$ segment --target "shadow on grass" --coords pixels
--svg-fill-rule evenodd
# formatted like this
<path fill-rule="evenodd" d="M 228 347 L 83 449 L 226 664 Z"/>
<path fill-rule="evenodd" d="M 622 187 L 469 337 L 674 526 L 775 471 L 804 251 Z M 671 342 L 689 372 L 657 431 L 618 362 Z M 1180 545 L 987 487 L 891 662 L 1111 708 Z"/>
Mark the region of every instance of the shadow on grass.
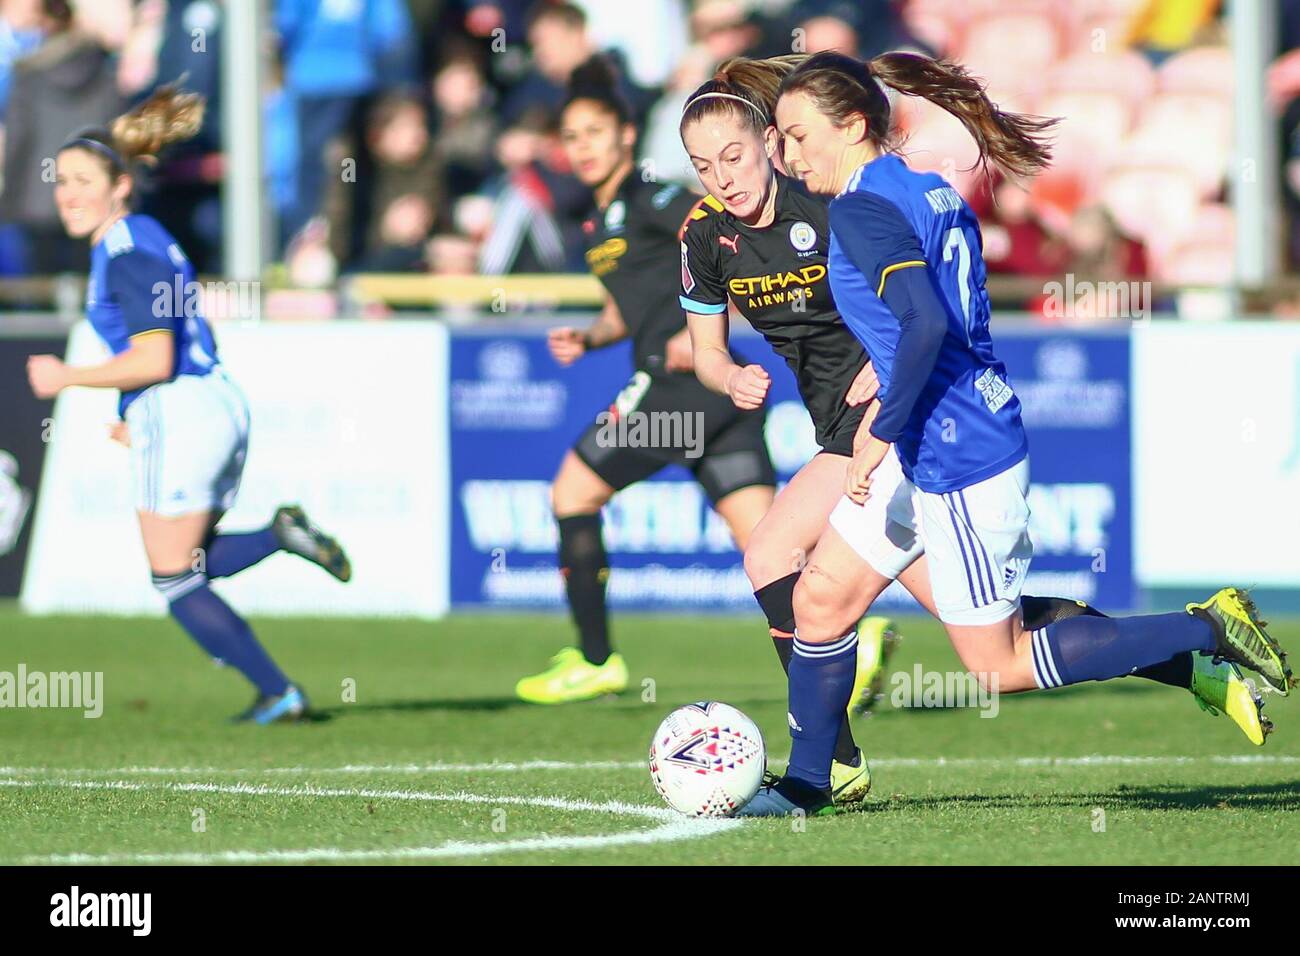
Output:
<path fill-rule="evenodd" d="M 930 812 L 948 810 L 1007 810 L 1081 808 L 1126 809 L 1150 811 L 1231 809 L 1272 813 L 1281 810 L 1300 811 L 1300 781 L 1272 784 L 1251 784 L 1239 786 L 1191 786 L 1168 784 L 1130 786 L 1122 785 L 1111 790 L 1079 793 L 1023 794 L 1019 793 L 983 794 L 919 795 L 897 794 L 864 806 L 863 813 L 914 812 Z"/>
<path fill-rule="evenodd" d="M 519 708 L 532 710 L 538 713 L 567 713 L 579 708 L 607 713 L 665 714 L 672 709 L 690 702 L 685 698 L 668 703 L 660 701 L 642 701 L 638 694 L 628 693 L 623 695 L 607 695 L 595 699 L 560 705 L 539 705 L 526 702 L 514 697 L 446 698 L 392 700 L 369 703 L 344 704 L 323 708 L 314 708 L 312 719 L 319 720 L 378 713 L 464 712 L 469 713 L 485 713 L 505 711 Z M 783 706 L 783 701 L 775 697 L 744 699 L 728 697 L 726 702 L 741 709 Z"/>

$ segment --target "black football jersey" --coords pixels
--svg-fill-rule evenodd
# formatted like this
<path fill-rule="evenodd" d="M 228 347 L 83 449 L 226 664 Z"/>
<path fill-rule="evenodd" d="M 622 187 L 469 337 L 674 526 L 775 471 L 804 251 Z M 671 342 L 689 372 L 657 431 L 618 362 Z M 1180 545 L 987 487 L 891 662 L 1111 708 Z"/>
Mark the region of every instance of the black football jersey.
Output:
<path fill-rule="evenodd" d="M 760 230 L 737 221 L 713 196 L 705 197 L 687 217 L 681 236 L 680 305 L 687 312 L 710 314 L 726 312 L 728 298 L 786 361 L 796 377 L 799 391 L 815 425 L 818 443 L 826 447 L 829 439 L 860 420 L 863 408 L 849 408 L 843 400 L 852 381 L 867 359 L 864 349 L 844 323 L 832 300 L 827 265 L 830 237 L 827 205 L 796 181 L 778 174 L 774 223 Z"/>
<path fill-rule="evenodd" d="M 602 211 L 595 209 L 583 224 L 583 233 L 587 240 L 586 262 L 618 306 L 632 339 L 636 367 L 652 374 L 663 372 L 665 344 L 670 337 L 685 328 L 685 315 L 678 300 L 677 245 L 681 225 L 699 197 L 677 185 L 645 182 L 635 170 L 625 178 L 612 202 Z"/>

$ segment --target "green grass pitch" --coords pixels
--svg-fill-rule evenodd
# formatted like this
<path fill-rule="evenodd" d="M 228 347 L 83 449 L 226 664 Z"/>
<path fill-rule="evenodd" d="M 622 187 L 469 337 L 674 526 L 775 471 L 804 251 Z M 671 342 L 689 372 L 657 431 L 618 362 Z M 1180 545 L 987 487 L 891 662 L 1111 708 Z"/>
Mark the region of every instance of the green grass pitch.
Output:
<path fill-rule="evenodd" d="M 643 764 L 650 734 L 669 708 L 706 697 L 740 706 L 762 726 L 775 765 L 788 754 L 783 681 L 760 619 L 749 617 L 615 617 L 614 637 L 629 661 L 634 685 L 624 697 L 558 708 L 536 708 L 512 700 L 512 685 L 571 638 L 561 616 L 458 616 L 442 622 L 261 620 L 258 634 L 323 713 L 314 723 L 262 728 L 226 724 L 252 697 L 238 675 L 215 668 L 166 620 L 26 617 L 0 606 L 0 671 L 103 671 L 105 704 L 98 720 L 70 710 L 0 709 L 0 864 L 51 862 L 585 864 L 1191 864 L 1292 863 L 1300 838 L 1300 722 L 1296 699 L 1268 698 L 1277 730 L 1264 748 L 1252 748 L 1227 718 L 1203 715 L 1188 693 L 1132 679 L 1002 699 L 995 719 L 972 709 L 881 709 L 854 725 L 873 765 L 874 787 L 863 812 L 806 821 L 688 821 L 662 807 Z M 894 670 L 955 670 L 957 662 L 936 622 L 906 617 Z M 1300 645 L 1300 620 L 1274 629 L 1284 644 Z"/>

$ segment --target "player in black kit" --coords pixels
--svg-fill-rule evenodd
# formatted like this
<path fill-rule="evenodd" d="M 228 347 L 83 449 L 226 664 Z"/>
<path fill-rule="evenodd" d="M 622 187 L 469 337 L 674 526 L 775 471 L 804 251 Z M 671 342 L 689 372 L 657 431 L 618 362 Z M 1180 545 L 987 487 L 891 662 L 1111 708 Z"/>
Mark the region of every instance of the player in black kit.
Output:
<path fill-rule="evenodd" d="M 631 336 L 636 371 L 607 412 L 602 412 L 566 455 L 552 486 L 552 502 L 559 530 L 559 560 L 581 647 L 562 649 L 545 672 L 518 681 L 516 695 L 535 703 L 562 703 L 623 691 L 627 684 L 626 664 L 610 647 L 605 600 L 608 565 L 601 528 L 601 509 L 614 493 L 674 463 L 688 467 L 728 526 L 741 551 L 774 498 L 775 474 L 766 449 L 762 409 L 740 410 L 727 398 L 705 388 L 694 375 L 691 343 L 678 297 L 678 232 L 698 199 L 678 186 L 644 182 L 634 169 L 635 128 L 607 61 L 597 57 L 575 71 L 561 116 L 561 138 L 577 178 L 592 188 L 596 208 L 584 225 L 589 266 L 608 293 L 603 311 L 589 329 L 558 328 L 548 336 L 552 356 L 566 366 L 587 352 Z"/>

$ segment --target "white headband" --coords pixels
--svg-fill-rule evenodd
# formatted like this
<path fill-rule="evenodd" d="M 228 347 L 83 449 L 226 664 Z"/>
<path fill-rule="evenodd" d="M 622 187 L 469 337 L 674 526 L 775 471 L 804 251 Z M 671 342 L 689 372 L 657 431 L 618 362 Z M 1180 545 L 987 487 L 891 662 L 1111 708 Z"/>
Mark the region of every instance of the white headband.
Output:
<path fill-rule="evenodd" d="M 743 97 L 732 94 L 720 92 L 707 92 L 694 97 L 686 103 L 683 109 L 683 114 L 693 103 L 706 98 L 724 98 L 738 101 L 743 103 L 752 108 L 759 113 L 761 119 L 766 123 L 768 118 L 761 108 L 750 100 Z"/>

